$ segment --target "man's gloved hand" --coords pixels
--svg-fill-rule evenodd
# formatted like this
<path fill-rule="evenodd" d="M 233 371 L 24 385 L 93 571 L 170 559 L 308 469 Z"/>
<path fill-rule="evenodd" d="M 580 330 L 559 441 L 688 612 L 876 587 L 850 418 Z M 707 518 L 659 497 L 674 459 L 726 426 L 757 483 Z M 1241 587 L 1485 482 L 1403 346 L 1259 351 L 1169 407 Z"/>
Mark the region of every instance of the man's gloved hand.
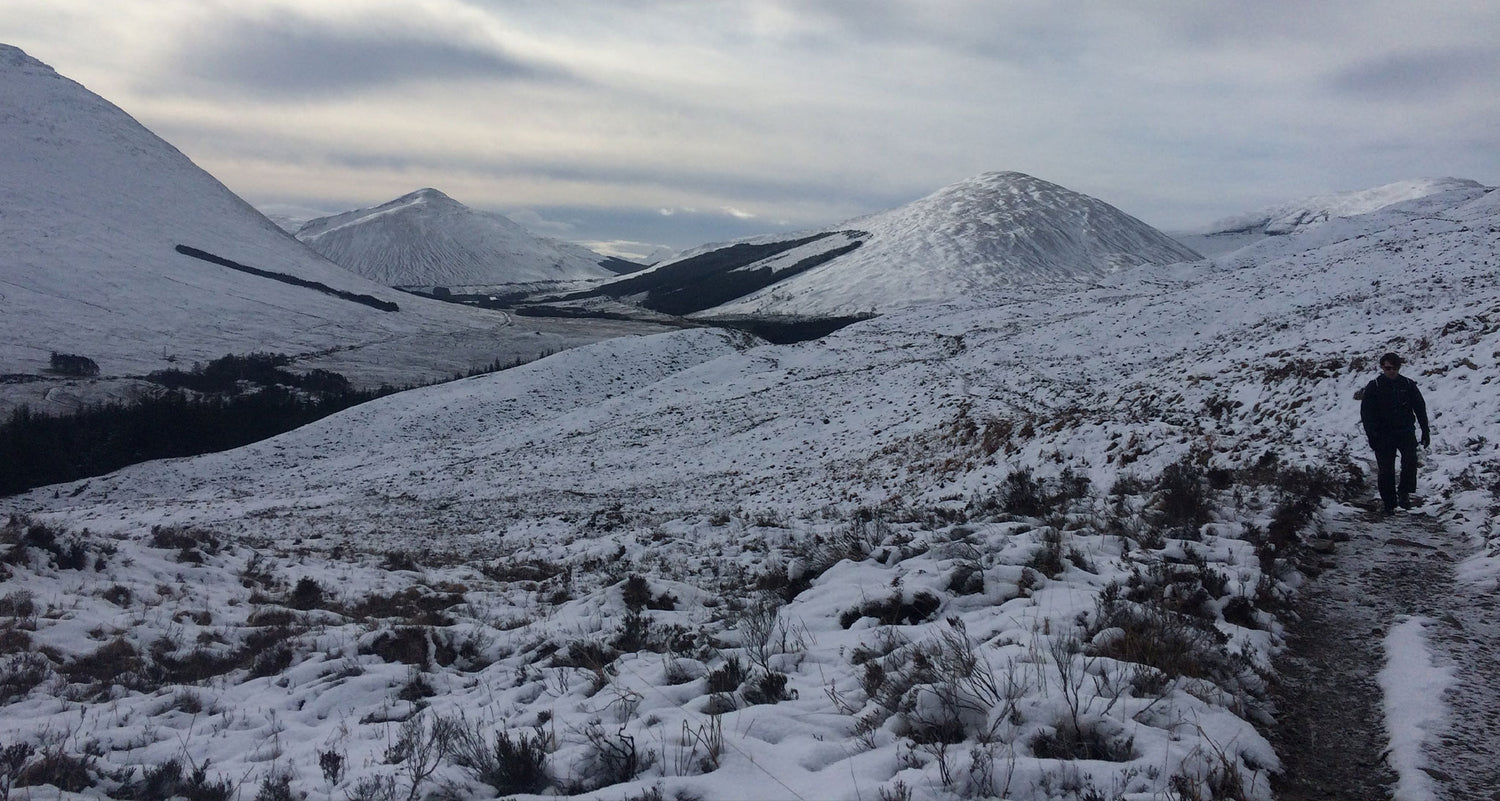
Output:
<path fill-rule="evenodd" d="M 1430 431 L 1424 431 L 1420 441 L 1423 448 L 1429 448 L 1431 440 L 1430 439 Z"/>

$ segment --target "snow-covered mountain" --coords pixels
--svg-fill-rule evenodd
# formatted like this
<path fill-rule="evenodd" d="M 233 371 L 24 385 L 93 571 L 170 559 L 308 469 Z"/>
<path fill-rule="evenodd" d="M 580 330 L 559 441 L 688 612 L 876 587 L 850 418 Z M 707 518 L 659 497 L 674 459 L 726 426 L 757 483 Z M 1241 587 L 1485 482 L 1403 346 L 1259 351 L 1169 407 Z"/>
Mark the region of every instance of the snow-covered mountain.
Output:
<path fill-rule="evenodd" d="M 130 376 L 253 350 L 303 356 L 298 366 L 333 369 L 361 384 L 407 383 L 443 377 L 497 360 L 509 361 L 620 333 L 619 324 L 601 335 L 572 323 L 538 321 L 520 332 L 506 315 L 420 299 L 364 279 L 324 259 L 281 230 L 171 146 L 116 107 L 14 47 L 0 45 L 0 373 L 10 376 L 0 387 L 0 413 L 19 401 L 55 411 L 118 394 L 110 381 L 77 382 L 46 375 L 53 351 L 92 359 L 104 378 Z M 185 254 L 179 245 L 214 255 L 218 262 Z M 349 300 L 362 295 L 395 312 Z M 227 267 L 226 261 L 261 273 Z"/>
<path fill-rule="evenodd" d="M 1332 221 L 1306 237 L 1277 237 L 1218 260 L 1124 271 L 1066 291 L 1025 286 L 885 315 L 800 346 L 760 346 L 739 336 L 705 329 L 592 346 L 499 374 L 381 400 L 263 444 L 182 462 L 139 466 L 93 483 L 64 506 L 88 510 L 82 519 L 112 519 L 170 486 L 182 515 L 239 528 L 244 511 L 211 485 L 258 487 L 293 511 L 305 494 L 337 528 L 403 537 L 386 510 L 366 524 L 365 498 L 374 493 L 410 508 L 399 517 L 421 527 L 429 504 L 468 506 L 476 522 L 491 514 L 637 503 L 682 514 L 744 504 L 795 510 L 811 503 L 931 500 L 993 484 L 1008 465 L 972 465 L 972 472 L 937 480 L 910 449 L 960 418 L 1021 420 L 1070 415 L 1070 427 L 1016 441 L 1031 456 L 1061 448 L 1080 468 L 1105 481 L 1120 467 L 1099 445 L 1138 433 L 1165 460 L 1210 432 L 1223 454 L 1253 455 L 1272 436 L 1285 454 L 1363 449 L 1347 397 L 1366 379 L 1370 360 L 1388 348 L 1408 352 L 1415 368 L 1446 376 L 1432 406 L 1447 416 L 1439 427 L 1451 444 L 1494 423 L 1500 398 L 1478 384 L 1500 349 L 1500 299 L 1491 264 L 1500 242 L 1495 216 L 1500 194 L 1479 187 L 1443 193 L 1360 217 Z M 1222 402 L 1235 406 L 1233 419 L 1215 419 L 1202 411 Z M 478 422 L 483 408 L 508 421 L 502 430 Z M 345 453 L 322 465 L 312 454 Z M 1449 254 L 1436 266 L 1427 253 Z"/>
<path fill-rule="evenodd" d="M 435 189 L 425 188 L 375 207 L 311 220 L 297 230 L 297 237 L 325 257 L 371 280 L 389 286 L 485 286 L 580 280 L 612 277 L 618 274 L 602 266 L 606 258 L 579 245 L 535 236 L 501 214 L 474 210 Z"/>
<path fill-rule="evenodd" d="M 1313 485 L 1347 496 L 1321 513 L 1390 560 L 1457 572 L 1468 623 L 1484 623 L 1500 572 L 1500 392 L 1499 191 L 1466 184 L 1205 259 L 975 289 L 969 297 L 908 306 L 801 345 L 772 346 L 740 333 L 706 328 L 596 342 L 509 370 L 390 396 L 236 451 L 136 465 L 113 474 L 0 499 L 0 730 L 5 788 L 42 797 L 506 797 L 857 799 L 1271 797 L 1278 755 L 1256 722 L 1281 713 L 1270 696 L 1290 598 L 1309 585 L 1297 542 L 1319 532 Z M 1492 629 L 1441 620 L 1444 588 L 1412 587 L 1416 603 L 1383 644 L 1406 657 L 1380 678 L 1395 767 L 1419 779 L 1451 765 L 1421 760 L 1424 738 L 1488 757 L 1497 744 L 1468 728 L 1494 711 L 1492 663 L 1468 676 L 1433 656 L 1413 627 L 1482 655 Z M 1353 397 L 1384 350 L 1398 350 L 1427 398 L 1434 435 L 1419 478 L 1426 508 L 1378 521 L 1364 516 L 1373 470 Z M 767 257 L 792 266 L 873 243 L 877 226 L 807 236 Z M 19 161 L 39 185 L 26 202 L 77 193 L 67 166 Z M 7 148 L 36 138 L 90 141 L 91 129 L 19 127 L 0 93 Z M 259 238 L 222 234 L 201 246 L 245 261 L 268 251 Z M 1172 484 L 1205 506 L 1202 518 L 1168 519 Z M 137 245 L 129 253 L 179 266 L 170 235 L 158 233 L 169 253 Z M 1493 758 L 1453 786 L 1493 788 Z M 136 242 L 83 225 L 95 247 Z M 216 287 L 258 298 L 252 275 Z M 5 226 L 4 246 L 17 252 L 21 229 Z M 100 267 L 74 276 L 127 280 Z M 0 92 L 23 80 L 7 66 Z M 66 238 L 61 222 L 37 235 Z"/>
<path fill-rule="evenodd" d="M 998 288 L 1092 281 L 1136 266 L 1197 260 L 1199 255 L 1159 231 L 1099 200 L 1017 172 L 992 172 L 950 185 L 922 199 L 890 211 L 850 220 L 817 232 L 762 238 L 697 251 L 602 288 L 603 292 L 674 313 L 698 312 L 705 317 L 784 315 L 819 317 L 886 311 L 917 304 L 951 300 Z M 738 293 L 726 297 L 726 286 Z"/>
<path fill-rule="evenodd" d="M 1472 189 L 1482 186 L 1476 181 L 1454 178 L 1423 178 L 1395 182 L 1364 190 L 1321 194 L 1223 218 L 1198 231 L 1186 232 L 1175 238 L 1203 253 L 1216 255 L 1243 247 L 1263 237 L 1295 234 L 1337 219 L 1365 214 L 1400 203 L 1450 191 Z"/>
<path fill-rule="evenodd" d="M 1186 787 L 1267 801 L 1277 757 L 1248 719 L 1269 714 L 1263 691 L 1281 635 L 1273 606 L 1303 581 L 1269 551 L 1290 502 L 1313 478 L 1368 494 L 1373 469 L 1353 398 L 1384 350 L 1400 351 L 1427 398 L 1435 434 L 1419 480 L 1433 519 L 1470 547 L 1459 572 L 1483 589 L 1500 577 L 1493 488 L 1500 459 L 1500 285 L 1500 192 L 1468 186 L 1261 242 L 1218 259 L 1124 270 L 1063 290 L 1023 285 L 896 311 L 797 346 L 770 346 L 728 331 L 696 329 L 580 347 L 515 369 L 383 398 L 241 450 L 153 463 L 4 500 L 0 509 L 66 531 L 109 537 L 92 571 L 51 568 L 42 542 L 10 560 L 40 607 L 26 641 L 50 646 L 48 664 L 15 663 L 37 676 L 0 720 L 18 741 L 76 722 L 106 744 L 102 763 L 139 770 L 185 754 L 230 774 L 268 782 L 279 769 L 316 798 L 339 798 L 355 782 L 391 781 L 417 791 L 420 775 L 390 749 L 446 720 L 539 738 L 554 786 L 576 793 L 605 775 L 616 793 L 731 795 L 753 780 L 767 798 L 972 797 L 1055 798 L 1064 782 L 1125 797 L 1167 797 Z M 220 665 L 223 677 L 192 687 L 123 687 L 89 696 L 90 666 L 123 649 L 140 661 Z M 1142 491 L 1171 465 L 1193 466 L 1235 486 L 1192 483 L 1219 505 L 1201 527 L 1163 528 L 1161 498 Z M 1048 515 L 983 513 L 1020 475 L 1053 487 L 1084 485 L 1085 497 Z M 237 663 L 219 653 L 263 642 L 281 620 L 280 662 Z M 606 775 L 599 755 L 630 747 L 660 752 Z M 1096 739 L 1070 752 L 1055 744 L 1070 724 Z M 1372 526 L 1355 505 L 1333 507 L 1346 529 Z M 449 760 L 440 775 L 475 794 L 474 777 Z M 1153 611 L 1107 626 L 1109 606 Z M 185 570 L 199 592 L 167 595 Z M 350 773 L 318 773 L 331 752 Z M 81 703 L 50 700 L 67 683 Z M 1182 653 L 1223 662 L 1164 663 Z M 1137 653 L 1113 645 L 1136 636 Z"/>

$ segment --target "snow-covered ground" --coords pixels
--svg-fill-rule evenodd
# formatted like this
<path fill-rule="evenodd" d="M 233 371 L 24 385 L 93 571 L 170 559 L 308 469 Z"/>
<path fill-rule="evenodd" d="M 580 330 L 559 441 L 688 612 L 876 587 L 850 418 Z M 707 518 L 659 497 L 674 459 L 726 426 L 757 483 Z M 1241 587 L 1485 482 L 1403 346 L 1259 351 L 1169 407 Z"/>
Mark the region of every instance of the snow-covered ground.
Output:
<path fill-rule="evenodd" d="M 1420 481 L 1432 513 L 1462 544 L 1464 592 L 1491 591 L 1500 572 L 1494 489 L 1500 476 L 1500 287 L 1500 194 L 1469 186 L 1262 242 L 1211 261 L 1124 271 L 1072 292 L 1022 288 L 888 314 L 799 346 L 769 346 L 730 332 L 697 330 L 597 343 L 504 372 L 384 398 L 265 442 L 222 454 L 153 463 L 5 500 L 13 524 L 5 588 L 8 641 L 24 640 L 47 664 L 12 649 L 4 667 L 14 679 L 0 739 L 139 773 L 175 758 L 238 784 L 244 798 L 278 782 L 317 798 L 569 793 L 595 798 L 1158 798 L 1178 796 L 1268 798 L 1278 759 L 1256 724 L 1267 722 L 1266 681 L 1284 629 L 1276 614 L 1301 581 L 1284 522 L 1312 467 L 1342 485 L 1373 477 L 1352 397 L 1384 350 L 1402 352 L 1433 413 L 1434 442 Z M 1172 522 L 1174 476 L 1189 475 L 1213 508 L 1207 519 Z M 1392 680 L 1392 731 L 1411 733 L 1401 695 L 1430 698 L 1432 682 Z M 498 752 L 547 772 L 534 784 L 473 767 Z M 1028 475 L 1053 497 L 1035 509 L 1020 503 Z M 229 666 L 192 685 L 182 663 Z M 125 780 L 99 777 L 95 795 Z"/>
<path fill-rule="evenodd" d="M 1424 771 L 1430 764 L 1425 752 L 1431 733 L 1443 727 L 1446 711 L 1443 696 L 1452 684 L 1451 669 L 1435 666 L 1424 629 L 1427 621 L 1421 618 L 1407 618 L 1392 627 L 1385 636 L 1386 665 L 1379 674 L 1390 738 L 1390 760 L 1399 777 L 1392 797 L 1404 801 L 1418 801 L 1440 797 L 1431 774 Z"/>

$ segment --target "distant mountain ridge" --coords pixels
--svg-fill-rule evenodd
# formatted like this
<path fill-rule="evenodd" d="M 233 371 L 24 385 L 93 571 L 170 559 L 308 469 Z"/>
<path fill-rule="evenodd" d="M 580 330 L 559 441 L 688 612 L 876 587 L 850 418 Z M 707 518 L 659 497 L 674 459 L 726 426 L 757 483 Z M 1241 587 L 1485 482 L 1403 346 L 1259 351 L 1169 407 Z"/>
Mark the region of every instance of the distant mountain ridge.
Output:
<path fill-rule="evenodd" d="M 1163 233 L 1102 201 L 1018 172 L 988 172 L 954 184 L 907 205 L 812 232 L 760 238 L 696 251 L 637 275 L 602 287 L 594 293 L 630 298 L 650 308 L 706 317 L 798 316 L 825 317 L 887 311 L 916 304 L 954 300 L 979 291 L 1044 283 L 1090 281 L 1135 266 L 1199 260 L 1202 256 Z M 736 284 L 744 290 L 735 297 L 724 298 L 722 291 L 698 293 L 696 303 L 686 303 L 684 278 L 704 286 L 712 277 L 721 285 Z M 721 265 L 717 278 L 704 272 L 709 261 Z M 756 258 L 754 247 L 770 253 Z"/>
<path fill-rule="evenodd" d="M 1472 180 L 1447 177 L 1443 178 L 1421 178 L 1395 182 L 1363 190 L 1322 194 L 1224 218 L 1212 223 L 1205 233 L 1212 234 L 1259 233 L 1269 235 L 1286 235 L 1328 222 L 1333 219 L 1370 213 L 1402 202 L 1453 190 L 1482 188 L 1482 184 Z"/>
<path fill-rule="evenodd" d="M 436 189 L 424 188 L 375 207 L 310 220 L 296 232 L 297 238 L 332 261 L 371 280 L 389 286 L 478 286 L 610 278 L 618 273 L 603 266 L 605 257 L 572 243 L 538 237 L 502 215 L 474 210 Z"/>
<path fill-rule="evenodd" d="M 1405 202 L 1457 192 L 1484 190 L 1484 185 L 1472 180 L 1453 178 L 1419 178 L 1395 182 L 1363 190 L 1320 194 L 1222 218 L 1202 228 L 1172 233 L 1178 241 L 1209 257 L 1218 257 L 1244 248 L 1270 237 L 1305 234 L 1336 220 L 1370 214 Z"/>

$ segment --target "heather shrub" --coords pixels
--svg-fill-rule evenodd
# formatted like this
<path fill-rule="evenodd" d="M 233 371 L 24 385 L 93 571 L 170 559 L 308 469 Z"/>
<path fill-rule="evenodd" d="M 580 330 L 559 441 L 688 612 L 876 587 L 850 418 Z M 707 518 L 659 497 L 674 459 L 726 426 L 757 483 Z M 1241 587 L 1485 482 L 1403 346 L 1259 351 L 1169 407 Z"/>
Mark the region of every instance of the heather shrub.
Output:
<path fill-rule="evenodd" d="M 1064 556 L 1061 542 L 1061 532 L 1054 528 L 1049 528 L 1044 531 L 1043 538 L 1043 543 L 1034 550 L 1025 565 L 1050 579 L 1056 578 L 1065 572 Z"/>
<path fill-rule="evenodd" d="M 58 747 L 51 746 L 43 748 L 37 758 L 21 768 L 12 781 L 12 787 L 30 787 L 50 785 L 67 792 L 79 793 L 97 784 L 94 756 L 69 754 Z"/>
<path fill-rule="evenodd" d="M 1211 519 L 1213 505 L 1202 469 L 1186 458 L 1167 466 L 1158 479 L 1157 494 L 1162 523 L 1169 527 L 1182 529 L 1184 534 L 1192 534 L 1195 538 L 1197 530 Z"/>
<path fill-rule="evenodd" d="M 917 592 L 908 600 L 904 594 L 898 593 L 882 600 L 870 600 L 855 608 L 843 611 L 840 616 L 840 623 L 846 629 L 852 627 L 860 618 L 871 617 L 879 621 L 882 625 L 917 624 L 931 620 L 940 608 L 942 602 L 939 597 L 927 591 L 923 590 Z"/>
<path fill-rule="evenodd" d="M 514 735 L 499 730 L 492 739 L 486 737 L 475 727 L 460 723 L 456 728 L 451 760 L 476 780 L 492 788 L 499 794 L 504 795 L 541 793 L 553 783 L 547 767 L 548 741 L 539 727 L 536 731 Z"/>
<path fill-rule="evenodd" d="M 1094 637 L 1088 650 L 1089 655 L 1106 657 L 1152 667 L 1169 677 L 1226 678 L 1231 671 L 1229 656 L 1224 646 L 1228 638 L 1206 619 L 1179 614 L 1148 604 L 1134 604 L 1107 593 L 1099 600 L 1099 611 L 1091 636 L 1114 628 L 1112 636 Z"/>
<path fill-rule="evenodd" d="M 773 704 L 793 698 L 787 691 L 788 676 L 784 673 L 778 671 L 760 672 L 755 679 L 746 683 L 742 696 L 746 703 L 751 705 L 766 704 Z"/>
<path fill-rule="evenodd" d="M 36 608 L 31 591 L 17 589 L 10 592 L 0 598 L 0 616 L 7 617 L 18 620 L 32 617 L 36 612 Z"/>
<path fill-rule="evenodd" d="M 277 770 L 267 774 L 258 786 L 254 801 L 295 801 L 298 797 L 291 789 L 291 775 L 286 772 Z"/>
<path fill-rule="evenodd" d="M 1033 517 L 1041 516 L 1049 507 L 1049 499 L 1040 482 L 1034 478 L 1029 468 L 1021 468 L 1011 472 L 1007 477 L 1000 493 L 1002 511 L 1011 514 Z"/>
<path fill-rule="evenodd" d="M 325 595 L 325 590 L 316 580 L 310 577 L 303 577 L 297 582 L 288 599 L 287 604 L 291 608 L 305 611 L 320 607 L 324 603 Z"/>
<path fill-rule="evenodd" d="M 34 752 L 34 746 L 28 743 L 17 743 L 0 748 L 0 798 L 11 799 L 10 791 L 16 780 Z"/>
<path fill-rule="evenodd" d="M 117 638 L 101 646 L 92 653 L 81 656 L 63 665 L 59 671 L 71 682 L 77 684 L 92 684 L 107 687 L 113 684 L 132 686 L 138 685 L 145 664 L 135 648 L 123 638 Z"/>
<path fill-rule="evenodd" d="M 1028 744 L 1036 757 L 1044 759 L 1073 760 L 1099 760 L 1113 762 L 1126 762 L 1136 758 L 1133 738 L 1109 731 L 1098 721 L 1085 718 L 1080 720 L 1064 719 L 1034 736 Z"/>
<path fill-rule="evenodd" d="M 36 653 L 12 653 L 0 658 L 0 703 L 7 703 L 12 700 L 26 695 L 34 688 L 46 681 L 51 674 L 51 664 L 44 655 Z"/>
<path fill-rule="evenodd" d="M 634 737 L 627 733 L 623 725 L 612 731 L 604 727 L 602 721 L 593 718 L 584 728 L 583 735 L 591 747 L 586 773 L 592 780 L 589 784 L 595 789 L 630 781 L 655 762 L 655 752 L 638 750 Z"/>
<path fill-rule="evenodd" d="M 449 626 L 454 622 L 447 610 L 464 603 L 465 599 L 461 592 L 445 592 L 418 585 L 414 585 L 387 595 L 373 594 L 362 599 L 348 610 L 349 615 L 358 619 L 371 618 L 387 619 L 400 618 L 413 625 L 428 626 Z"/>
<path fill-rule="evenodd" d="M 727 694 L 736 692 L 745 681 L 747 676 L 745 666 L 737 656 L 730 656 L 722 666 L 710 672 L 707 679 L 707 688 L 710 693 L 717 694 Z"/>
<path fill-rule="evenodd" d="M 434 662 L 442 667 L 452 665 L 459 657 L 449 632 L 424 626 L 403 626 L 379 632 L 359 646 L 359 653 L 378 655 L 387 662 L 408 664 L 422 669 L 429 669 Z"/>

